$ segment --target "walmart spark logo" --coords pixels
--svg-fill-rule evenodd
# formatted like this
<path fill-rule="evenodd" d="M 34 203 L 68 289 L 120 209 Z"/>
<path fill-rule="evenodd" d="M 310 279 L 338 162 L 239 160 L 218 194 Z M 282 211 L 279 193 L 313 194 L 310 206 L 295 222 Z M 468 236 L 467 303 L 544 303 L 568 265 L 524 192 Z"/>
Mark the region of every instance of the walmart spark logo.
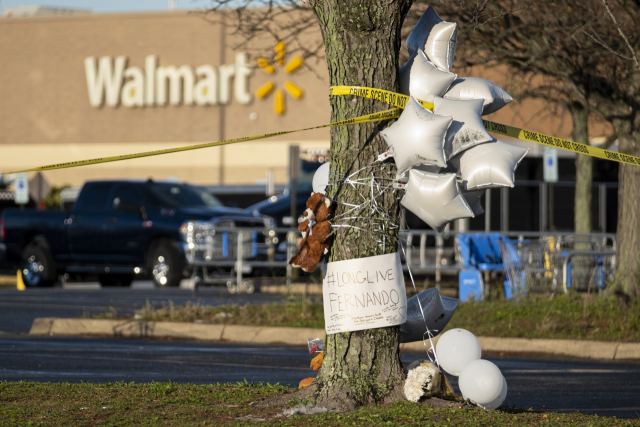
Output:
<path fill-rule="evenodd" d="M 292 82 L 288 80 L 284 82 L 284 91 L 281 89 L 276 89 L 274 93 L 274 102 L 273 106 L 275 114 L 282 115 L 285 111 L 285 91 L 295 99 L 300 99 L 303 95 L 302 89 Z M 278 42 L 274 48 L 275 54 L 275 63 L 284 67 L 285 73 L 292 74 L 303 65 L 303 59 L 299 56 L 295 56 L 284 65 L 285 48 L 285 42 Z M 273 81 L 269 81 L 258 88 L 255 93 L 257 98 L 264 99 L 268 97 L 274 89 L 276 85 Z M 269 60 L 265 58 L 258 58 L 257 61 L 259 67 L 265 72 L 269 74 L 274 74 L 276 70 L 271 64 Z"/>

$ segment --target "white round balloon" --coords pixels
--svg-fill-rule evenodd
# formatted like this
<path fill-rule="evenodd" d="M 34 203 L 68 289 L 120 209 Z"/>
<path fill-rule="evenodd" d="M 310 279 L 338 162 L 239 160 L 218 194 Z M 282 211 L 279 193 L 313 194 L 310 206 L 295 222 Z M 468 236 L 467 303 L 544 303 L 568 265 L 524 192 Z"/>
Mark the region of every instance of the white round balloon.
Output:
<path fill-rule="evenodd" d="M 313 177 L 312 181 L 312 185 L 313 191 L 317 193 L 326 194 L 326 188 L 329 182 L 330 168 L 330 163 L 326 162 L 317 169 Z"/>
<path fill-rule="evenodd" d="M 470 332 L 463 329 L 458 328 L 447 331 L 439 338 L 436 347 L 436 353 L 440 366 L 448 373 L 455 376 L 459 376 L 468 363 L 481 359 L 481 348 L 478 339 Z"/>
<path fill-rule="evenodd" d="M 480 359 L 468 363 L 461 372 L 458 383 L 461 392 L 464 398 L 469 399 L 480 406 L 487 405 L 497 399 L 502 391 L 504 378 L 498 367 L 490 361 L 486 360 Z"/>
<path fill-rule="evenodd" d="M 506 381 L 503 376 L 503 379 L 502 388 L 500 393 L 497 398 L 493 400 L 493 401 L 486 404 L 480 405 L 483 409 L 488 410 L 492 410 L 498 408 L 505 401 L 507 394 L 508 390 Z"/>

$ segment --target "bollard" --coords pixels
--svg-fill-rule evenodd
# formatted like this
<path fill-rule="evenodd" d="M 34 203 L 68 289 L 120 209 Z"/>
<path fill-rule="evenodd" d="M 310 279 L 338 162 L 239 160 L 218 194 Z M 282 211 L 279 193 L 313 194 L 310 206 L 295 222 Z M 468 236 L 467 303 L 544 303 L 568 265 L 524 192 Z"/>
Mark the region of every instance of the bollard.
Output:
<path fill-rule="evenodd" d="M 17 289 L 18 291 L 22 291 L 26 290 L 26 287 L 23 280 L 21 270 L 18 269 L 17 272 L 17 278 L 16 276 L 17 281 L 16 286 L 17 284 Z"/>
<path fill-rule="evenodd" d="M 441 273 L 440 269 L 442 261 L 442 257 L 444 252 L 444 239 L 442 233 L 437 233 L 436 238 L 436 258 L 435 262 L 436 270 L 435 274 L 436 288 L 440 290 L 441 277 Z"/>
<path fill-rule="evenodd" d="M 237 254 L 236 271 L 237 289 L 237 293 L 241 293 L 243 291 L 242 282 L 243 257 L 243 232 L 238 230 L 237 239 Z"/>
<path fill-rule="evenodd" d="M 425 233 L 421 233 L 420 236 L 420 267 L 425 267 L 427 264 L 426 258 L 426 254 L 427 234 Z"/>
<path fill-rule="evenodd" d="M 287 233 L 287 261 L 295 255 L 295 251 L 297 250 L 295 242 L 296 238 L 296 233 L 291 231 Z M 292 279 L 293 271 L 291 264 L 287 263 L 286 270 L 286 290 L 287 294 L 290 294 L 291 290 Z"/>

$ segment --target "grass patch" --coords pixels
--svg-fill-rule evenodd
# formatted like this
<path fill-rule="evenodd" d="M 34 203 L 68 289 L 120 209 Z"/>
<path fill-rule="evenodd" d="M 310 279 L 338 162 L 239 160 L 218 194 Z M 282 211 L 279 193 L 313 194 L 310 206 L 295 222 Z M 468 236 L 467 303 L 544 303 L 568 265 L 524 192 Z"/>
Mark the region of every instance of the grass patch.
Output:
<path fill-rule="evenodd" d="M 183 306 L 175 306 L 171 300 L 163 308 L 155 308 L 147 301 L 146 306 L 136 312 L 136 319 L 150 321 L 201 322 L 219 324 L 235 324 L 250 325 L 324 328 L 324 315 L 321 297 L 307 298 L 292 296 L 279 303 L 275 303 L 255 305 L 241 305 L 209 306 L 198 303 L 194 304 L 188 303 Z"/>
<path fill-rule="evenodd" d="M 460 304 L 456 313 L 446 329 L 465 328 L 480 336 L 564 339 L 640 342 L 640 301 L 633 301 L 628 309 L 623 308 L 615 299 L 602 295 L 583 295 L 572 294 L 557 296 L 553 298 L 532 296 L 516 302 L 497 299 L 478 302 Z M 200 322 L 219 324 L 230 324 L 324 328 L 324 317 L 321 298 L 305 298 L 292 296 L 280 303 L 253 305 L 207 306 L 199 303 L 176 306 L 170 301 L 166 307 L 155 308 L 149 304 L 136 312 L 136 317 L 142 320 L 155 321 Z M 116 313 L 110 312 L 102 316 L 114 318 Z"/>
<path fill-rule="evenodd" d="M 626 310 L 615 298 L 602 295 L 584 295 L 568 294 L 551 298 L 529 297 L 517 302 L 513 301 L 493 300 L 461 304 L 451 322 L 449 327 L 459 327 L 471 330 L 478 336 L 568 339 L 635 342 L 640 342 L 640 301 L 634 301 Z"/>
<path fill-rule="evenodd" d="M 637 421 L 595 416 L 588 416 L 577 413 L 565 414 L 527 410 L 509 409 L 488 412 L 475 407 L 459 409 L 428 409 L 414 403 L 399 403 L 389 406 L 371 406 L 349 413 L 269 419 L 283 412 L 284 407 L 255 407 L 249 403 L 283 394 L 295 390 L 277 385 L 234 384 L 186 385 L 167 383 L 136 384 L 130 383 L 92 384 L 22 382 L 0 382 L 0 426 L 23 426 L 37 425 L 52 426 L 187 426 L 256 425 L 256 421 L 236 419 L 249 416 L 268 419 L 265 424 L 281 426 L 396 426 L 419 425 L 476 426 L 528 426 L 532 425 L 555 426 L 638 426 Z"/>

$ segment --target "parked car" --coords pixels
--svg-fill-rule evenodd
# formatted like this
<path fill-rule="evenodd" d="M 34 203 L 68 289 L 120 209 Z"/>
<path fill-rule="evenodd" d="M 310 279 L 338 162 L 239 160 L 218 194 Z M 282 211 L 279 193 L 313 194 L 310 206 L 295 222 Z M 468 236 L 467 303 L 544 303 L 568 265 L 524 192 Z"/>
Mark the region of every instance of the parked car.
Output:
<path fill-rule="evenodd" d="M 297 196 L 296 214 L 298 218 L 294 220 L 291 217 L 291 198 L 290 194 L 285 194 L 275 195 L 265 200 L 247 208 L 246 211 L 256 217 L 267 216 L 277 228 L 295 228 L 298 224 L 298 219 L 302 214 L 306 208 L 306 203 L 310 195 L 310 190 L 304 189 L 304 191 L 299 192 Z M 277 261 L 287 260 L 287 250 L 286 233 L 274 233 L 269 236 L 270 242 L 275 248 L 273 259 Z"/>
<path fill-rule="evenodd" d="M 288 194 L 281 194 L 272 196 L 263 201 L 246 208 L 246 211 L 257 217 L 263 216 L 267 216 L 273 219 L 275 226 L 279 228 L 297 227 L 297 218 L 294 222 L 291 217 L 291 196 Z M 296 213 L 299 218 L 306 208 L 306 203 L 311 193 L 304 192 L 303 194 L 298 193 L 297 198 Z"/>
<path fill-rule="evenodd" d="M 270 223 L 261 215 L 255 215 L 244 210 L 225 207 L 204 188 L 188 184 L 148 181 L 98 181 L 85 183 L 70 211 L 54 212 L 11 209 L 5 210 L 0 219 L 0 241 L 5 250 L 5 261 L 15 268 L 21 269 L 25 286 L 51 286 L 62 273 L 78 276 L 97 275 L 102 286 L 128 286 L 136 275 L 151 277 L 157 286 L 178 286 L 182 278 L 192 275 L 196 267 L 215 266 L 219 257 L 227 258 L 233 255 L 233 233 L 219 233 L 214 240 L 206 236 L 206 242 L 198 240 L 205 237 L 199 230 L 212 230 L 216 227 L 233 228 L 250 227 L 255 231 L 245 234 L 244 242 L 250 247 L 245 256 L 257 258 L 268 250 L 269 243 L 265 241 Z M 230 272 L 234 267 L 227 262 L 225 269 Z M 213 254 L 214 245 L 220 246 L 221 250 Z"/>

